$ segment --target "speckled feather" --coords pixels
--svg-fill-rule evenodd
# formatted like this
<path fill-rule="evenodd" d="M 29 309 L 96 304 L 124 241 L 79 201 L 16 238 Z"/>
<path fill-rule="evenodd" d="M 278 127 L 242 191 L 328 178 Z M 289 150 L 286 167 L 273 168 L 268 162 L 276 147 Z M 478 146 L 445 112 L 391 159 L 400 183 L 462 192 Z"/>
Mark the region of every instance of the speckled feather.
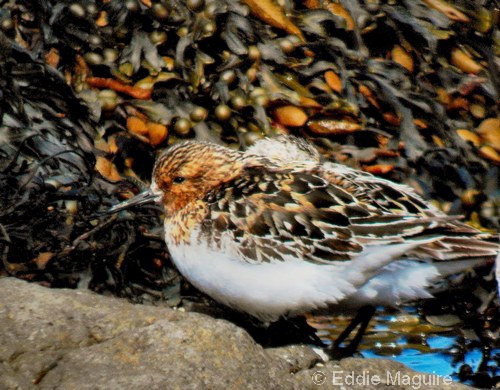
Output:
<path fill-rule="evenodd" d="M 225 167 L 219 183 L 215 174 L 211 175 L 213 182 L 207 181 L 207 166 L 201 166 L 193 179 L 203 178 L 202 190 L 196 194 L 198 215 L 195 219 L 199 221 L 201 238 L 222 251 L 227 240 L 221 240 L 221 236 L 230 233 L 231 237 L 238 246 L 241 259 L 252 262 L 281 261 L 290 256 L 317 263 L 351 259 L 367 245 L 399 243 L 416 238 L 435 236 L 442 238 L 414 249 L 407 257 L 442 259 L 493 255 L 497 245 L 483 242 L 478 231 L 460 222 L 458 217 L 449 217 L 425 202 L 408 187 L 396 184 L 338 164 L 320 163 L 317 155 L 311 154 L 315 149 L 306 149 L 302 140 L 298 144 L 303 152 L 299 157 L 303 159 L 309 156 L 309 161 L 292 161 L 298 154 L 293 152 L 292 160 L 287 156 L 261 156 L 233 151 L 210 144 L 185 144 L 176 150 L 184 151 L 184 158 L 194 159 L 190 146 L 206 148 L 200 157 L 200 161 L 210 161 L 211 169 L 218 171 Z M 182 156 L 176 155 L 174 150 L 169 160 L 160 160 L 156 168 L 176 162 L 168 168 L 175 172 L 183 162 Z M 221 164 L 213 157 L 213 150 L 224 153 L 224 160 Z M 273 141 L 282 147 L 288 143 L 282 139 Z M 271 142 L 266 140 L 267 150 L 273 151 Z M 156 169 L 157 182 L 161 180 L 160 169 Z M 190 220 L 196 214 L 188 206 Z M 297 140 L 289 137 L 290 142 Z"/>

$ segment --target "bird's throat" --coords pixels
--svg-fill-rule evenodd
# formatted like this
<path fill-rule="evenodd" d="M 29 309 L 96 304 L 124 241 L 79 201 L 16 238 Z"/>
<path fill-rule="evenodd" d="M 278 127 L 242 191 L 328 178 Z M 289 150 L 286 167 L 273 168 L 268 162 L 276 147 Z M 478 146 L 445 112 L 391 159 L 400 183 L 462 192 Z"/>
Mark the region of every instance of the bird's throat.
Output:
<path fill-rule="evenodd" d="M 182 209 L 165 217 L 165 229 L 167 240 L 167 245 L 189 244 L 192 237 L 193 230 L 197 227 L 207 215 L 208 211 L 208 208 L 205 202 L 200 200 L 186 204 Z"/>

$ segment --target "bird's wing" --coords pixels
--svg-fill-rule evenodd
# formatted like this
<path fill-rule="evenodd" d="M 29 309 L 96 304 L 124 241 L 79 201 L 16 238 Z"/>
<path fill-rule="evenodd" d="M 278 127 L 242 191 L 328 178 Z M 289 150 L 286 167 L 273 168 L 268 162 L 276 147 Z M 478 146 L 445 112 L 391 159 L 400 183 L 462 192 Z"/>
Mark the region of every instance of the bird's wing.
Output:
<path fill-rule="evenodd" d="M 208 194 L 206 200 L 209 205 L 210 215 L 204 222 L 203 226 L 206 233 L 213 236 L 214 242 L 220 239 L 221 233 L 229 231 L 238 245 L 240 254 L 250 261 L 264 262 L 285 259 L 290 256 L 297 259 L 301 258 L 317 262 L 325 262 L 348 259 L 364 249 L 353 238 L 353 233 L 348 227 L 350 223 L 345 214 L 348 204 L 353 204 L 353 197 L 337 188 L 318 176 L 298 172 L 288 171 L 274 172 L 262 169 L 254 169 L 247 171 L 236 179 L 225 184 Z"/>
<path fill-rule="evenodd" d="M 427 237 L 437 237 L 433 241 L 417 247 L 408 253 L 409 257 L 438 260 L 451 260 L 464 258 L 485 257 L 496 256 L 500 249 L 497 236 L 482 233 L 476 229 L 461 222 L 459 216 L 448 216 L 424 200 L 410 187 L 379 178 L 367 173 L 336 164 L 328 163 L 322 166 L 321 175 L 331 183 L 343 188 L 353 195 L 360 203 L 372 210 L 376 210 L 379 214 L 365 218 L 359 218 L 351 219 L 353 224 L 351 228 L 360 242 L 364 244 L 377 243 L 387 239 L 391 242 L 395 240 L 408 240 Z"/>
<path fill-rule="evenodd" d="M 350 183 L 330 177 L 320 167 L 313 169 L 272 169 L 260 167 L 248 169 L 236 178 L 219 186 L 207 194 L 204 200 L 208 204 L 209 214 L 202 224 L 201 234 L 215 246 L 235 245 L 230 250 L 237 250 L 240 257 L 252 262 L 285 261 L 292 258 L 305 260 L 316 263 L 328 263 L 352 259 L 362 253 L 366 246 L 375 246 L 400 244 L 432 237 L 432 230 L 449 223 L 450 217 L 432 211 L 415 195 L 406 193 L 398 188 L 383 188 L 388 193 L 375 196 L 377 189 L 375 184 L 366 185 L 366 190 L 373 186 L 371 197 L 360 193 L 359 188 L 353 190 Z M 435 257 L 429 252 L 446 250 L 440 239 L 432 239 L 421 245 L 430 249 L 422 252 L 422 257 Z M 419 257 L 415 250 L 412 255 Z"/>

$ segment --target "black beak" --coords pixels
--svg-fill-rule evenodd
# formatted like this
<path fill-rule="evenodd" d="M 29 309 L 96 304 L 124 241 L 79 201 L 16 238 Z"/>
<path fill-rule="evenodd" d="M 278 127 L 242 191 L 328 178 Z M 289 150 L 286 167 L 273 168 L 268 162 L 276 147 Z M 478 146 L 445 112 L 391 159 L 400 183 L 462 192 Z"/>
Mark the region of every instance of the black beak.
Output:
<path fill-rule="evenodd" d="M 135 206 L 154 202 L 159 200 L 159 196 L 155 194 L 149 189 L 137 195 L 132 198 L 125 201 L 117 204 L 111 207 L 106 213 L 109 214 L 115 213 L 129 208 Z"/>

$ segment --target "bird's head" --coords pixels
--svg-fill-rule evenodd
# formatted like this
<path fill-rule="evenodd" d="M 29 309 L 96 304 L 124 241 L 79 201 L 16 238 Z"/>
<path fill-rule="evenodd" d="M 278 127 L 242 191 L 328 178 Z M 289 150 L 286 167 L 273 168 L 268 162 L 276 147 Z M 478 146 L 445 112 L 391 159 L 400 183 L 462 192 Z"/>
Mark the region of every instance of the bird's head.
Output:
<path fill-rule="evenodd" d="M 151 188 L 151 192 L 159 198 L 165 209 L 166 214 L 170 215 L 184 208 L 185 205 L 197 199 L 201 199 L 206 193 L 215 187 L 237 176 L 243 168 L 244 164 L 242 154 L 221 146 L 209 143 L 191 141 L 174 145 L 158 158 L 154 168 Z"/>
<path fill-rule="evenodd" d="M 155 201 L 161 203 L 164 207 L 166 216 L 173 215 L 184 208 L 188 204 L 198 199 L 202 199 L 207 192 L 219 185 L 236 177 L 244 169 L 245 162 L 242 153 L 214 144 L 195 141 L 188 141 L 171 146 L 158 158 L 153 170 L 151 189 L 141 193 L 133 198 L 112 207 L 108 212 L 116 212 L 137 205 Z"/>

